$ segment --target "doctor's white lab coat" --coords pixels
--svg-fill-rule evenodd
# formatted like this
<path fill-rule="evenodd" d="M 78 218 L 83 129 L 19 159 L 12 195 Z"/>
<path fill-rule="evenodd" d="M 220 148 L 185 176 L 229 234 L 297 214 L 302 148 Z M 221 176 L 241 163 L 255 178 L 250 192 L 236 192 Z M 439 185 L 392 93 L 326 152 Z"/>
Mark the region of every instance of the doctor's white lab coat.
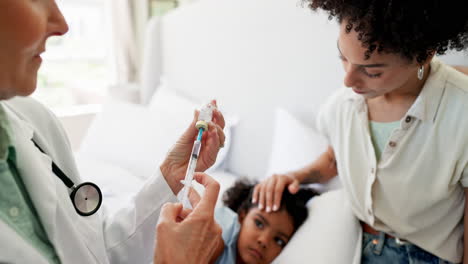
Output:
<path fill-rule="evenodd" d="M 56 252 L 62 263 L 77 263 L 81 264 L 98 263 L 148 263 L 152 261 L 155 241 L 155 229 L 161 208 L 164 203 L 175 201 L 175 197 L 162 176 L 158 168 L 155 176 L 150 178 L 128 206 L 111 216 L 106 215 L 105 211 L 106 201 L 104 200 L 99 212 L 91 216 L 80 216 L 75 210 L 69 196 L 70 191 L 65 185 L 51 170 L 52 159 L 75 184 L 82 183 L 75 164 L 69 142 L 63 129 L 54 115 L 44 107 L 30 98 L 15 98 L 10 100 L 2 102 L 12 127 L 17 155 L 17 161 L 18 169 L 50 241 L 54 245 Z M 0 263 L 24 263 L 47 264 L 41 254 L 4 222 L 0 220 Z M 44 154 L 37 149 L 32 141 L 33 138 L 47 154 Z"/>

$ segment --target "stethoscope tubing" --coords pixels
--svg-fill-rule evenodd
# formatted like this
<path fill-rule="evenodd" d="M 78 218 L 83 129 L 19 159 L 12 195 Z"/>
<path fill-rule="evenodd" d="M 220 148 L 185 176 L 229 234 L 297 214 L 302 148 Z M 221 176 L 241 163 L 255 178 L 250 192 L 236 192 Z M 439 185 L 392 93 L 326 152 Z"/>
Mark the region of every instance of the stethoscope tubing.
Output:
<path fill-rule="evenodd" d="M 90 216 L 96 213 L 99 209 L 102 204 L 103 197 L 100 188 L 95 184 L 91 182 L 84 182 L 76 186 L 72 180 L 57 166 L 52 159 L 52 170 L 55 175 L 62 180 L 63 183 L 71 190 L 70 197 L 73 205 L 78 214 L 82 216 Z M 84 210 L 88 208 L 86 206 L 95 200 L 92 198 L 97 198 L 97 204 L 89 210 Z M 32 140 L 34 144 L 42 153 L 47 154 L 34 140 Z M 80 209 L 79 207 L 84 204 L 86 208 Z M 82 196 L 82 201 L 76 201 L 77 197 L 78 199 Z M 90 190 L 96 193 L 90 193 L 89 189 Z M 88 190 L 84 189 L 88 186 Z M 91 194 L 93 197 L 89 198 Z M 94 197 L 96 195 L 97 193 L 97 197 Z M 85 192 L 87 193 L 80 193 Z"/>

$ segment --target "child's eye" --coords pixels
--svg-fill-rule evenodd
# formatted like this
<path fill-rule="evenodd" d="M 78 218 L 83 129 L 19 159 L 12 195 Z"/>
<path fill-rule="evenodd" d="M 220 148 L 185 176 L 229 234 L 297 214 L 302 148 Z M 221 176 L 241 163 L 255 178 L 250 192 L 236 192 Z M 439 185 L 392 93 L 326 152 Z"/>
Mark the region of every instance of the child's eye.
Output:
<path fill-rule="evenodd" d="M 285 245 L 286 247 L 287 242 L 282 239 L 278 237 L 275 238 L 275 243 L 279 246 L 283 248 Z"/>
<path fill-rule="evenodd" d="M 261 229 L 262 227 L 263 229 L 264 225 L 260 220 L 256 219 L 254 221 L 256 226 Z"/>

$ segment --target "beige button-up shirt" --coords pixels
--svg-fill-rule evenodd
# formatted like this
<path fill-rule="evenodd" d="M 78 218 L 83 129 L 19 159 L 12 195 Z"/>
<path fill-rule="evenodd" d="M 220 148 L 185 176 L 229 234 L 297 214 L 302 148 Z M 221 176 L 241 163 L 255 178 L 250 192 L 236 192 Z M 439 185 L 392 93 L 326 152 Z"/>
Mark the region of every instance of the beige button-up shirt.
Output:
<path fill-rule="evenodd" d="M 381 160 L 377 162 L 369 131 L 367 106 L 364 98 L 347 88 L 337 91 L 322 108 L 319 114 L 317 127 L 328 139 L 335 152 L 340 179 L 356 216 L 376 229 L 406 240 L 443 259 L 453 262 L 461 262 L 463 254 L 464 187 L 468 187 L 468 77 L 435 59 L 431 64 L 431 72 L 420 94 L 401 122 L 399 128 L 393 131 L 381 156 Z"/>

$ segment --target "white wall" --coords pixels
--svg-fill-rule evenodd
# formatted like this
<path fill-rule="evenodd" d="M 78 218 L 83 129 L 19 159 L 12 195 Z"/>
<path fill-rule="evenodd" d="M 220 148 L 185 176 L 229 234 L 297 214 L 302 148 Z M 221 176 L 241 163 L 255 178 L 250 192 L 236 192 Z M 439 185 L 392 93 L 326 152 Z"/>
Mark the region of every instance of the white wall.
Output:
<path fill-rule="evenodd" d="M 314 13 L 306 7 L 301 6 L 301 0 L 199 0 L 181 6 L 160 20 L 153 17 L 147 32 L 142 74 L 142 97 L 145 104 L 158 85 L 161 74 L 165 76 L 169 87 L 193 98 L 204 101 L 215 98 L 224 112 L 236 114 L 240 117 L 240 123 L 234 132 L 233 147 L 228 168 L 236 174 L 258 177 L 265 176 L 271 149 L 275 107 L 281 106 L 295 113 L 300 113 L 303 120 L 313 123 L 315 114 L 320 106 L 333 91 L 342 86 L 343 72 L 339 61 L 336 45 L 338 27 L 335 21 L 329 21 L 326 15 Z M 468 58 L 459 54 L 451 54 L 442 60 L 454 64 L 468 65 Z"/>
<path fill-rule="evenodd" d="M 228 169 L 237 174 L 255 177 L 265 176 L 271 149 L 274 112 L 275 107 L 282 106 L 294 112 L 299 112 L 312 123 L 314 114 L 328 95 L 341 86 L 342 78 L 342 70 L 337 55 L 336 43 L 338 28 L 336 22 L 328 20 L 325 15 L 314 13 L 307 8 L 299 5 L 300 1 L 280 0 L 203 0 L 183 7 L 165 17 L 162 23 L 162 54 L 163 72 L 170 87 L 192 97 L 206 101 L 212 98 L 218 99 L 221 110 L 239 115 L 240 121 L 233 140 L 234 145 Z"/>

